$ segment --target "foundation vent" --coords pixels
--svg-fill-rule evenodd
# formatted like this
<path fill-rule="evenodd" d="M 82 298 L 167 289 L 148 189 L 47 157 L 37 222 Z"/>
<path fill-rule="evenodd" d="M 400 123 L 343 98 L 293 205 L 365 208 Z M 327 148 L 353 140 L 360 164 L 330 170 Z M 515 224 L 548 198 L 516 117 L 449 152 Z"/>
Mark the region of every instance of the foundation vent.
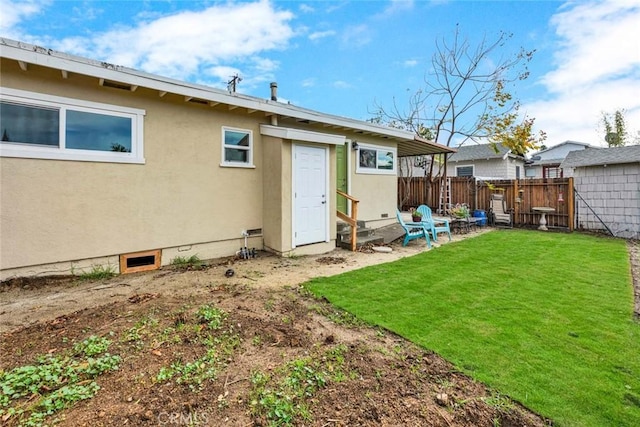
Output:
<path fill-rule="evenodd" d="M 260 228 L 256 229 L 251 229 L 247 230 L 247 234 L 248 236 L 261 235 L 262 233 L 262 229 Z"/>
<path fill-rule="evenodd" d="M 140 252 L 120 255 L 120 270 L 121 274 L 133 273 L 138 272 L 155 270 L 160 268 L 161 262 L 161 250 L 152 250 L 150 251 Z"/>

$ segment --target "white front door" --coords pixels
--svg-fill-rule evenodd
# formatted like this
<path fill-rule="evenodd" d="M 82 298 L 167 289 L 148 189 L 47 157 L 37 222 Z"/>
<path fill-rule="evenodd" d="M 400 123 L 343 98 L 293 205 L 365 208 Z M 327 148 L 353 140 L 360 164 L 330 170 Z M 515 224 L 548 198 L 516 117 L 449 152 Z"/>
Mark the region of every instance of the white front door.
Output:
<path fill-rule="evenodd" d="M 299 145 L 294 145 L 294 176 L 293 189 L 294 207 L 293 230 L 294 234 L 293 241 L 295 246 L 327 241 L 328 219 L 327 176 L 327 150 L 323 147 L 314 147 Z"/>

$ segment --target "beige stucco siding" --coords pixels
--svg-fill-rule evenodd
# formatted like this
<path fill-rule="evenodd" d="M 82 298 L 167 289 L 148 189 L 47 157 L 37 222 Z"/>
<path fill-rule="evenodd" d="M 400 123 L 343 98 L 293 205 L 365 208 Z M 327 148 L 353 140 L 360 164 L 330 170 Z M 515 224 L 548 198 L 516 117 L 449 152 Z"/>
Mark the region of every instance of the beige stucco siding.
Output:
<path fill-rule="evenodd" d="M 281 139 L 270 137 L 263 137 L 263 161 L 268 167 L 263 169 L 263 201 L 264 245 L 268 248 L 275 250 L 291 245 L 291 233 L 285 230 L 291 230 L 290 214 L 291 210 L 291 198 L 290 194 L 291 182 L 291 144 L 282 144 Z"/>
<path fill-rule="evenodd" d="M 0 158 L 0 170 L 2 186 L 0 231 L 2 243 L 0 258 L 0 269 L 80 259 L 205 242 L 235 239 L 240 247 L 242 230 L 262 227 L 262 150 L 258 119 L 230 113 L 214 112 L 209 106 L 188 105 L 177 96 L 162 98 L 155 92 L 142 89 L 134 93 L 98 86 L 97 80 L 71 74 L 67 81 L 59 73 L 44 69 L 22 72 L 14 64 L 2 62 L 2 86 L 13 88 L 146 110 L 144 122 L 144 165 L 10 158 Z M 231 126 L 254 131 L 254 169 L 221 167 L 221 126 Z"/>
<path fill-rule="evenodd" d="M 351 181 L 351 194 L 359 200 L 358 209 L 358 219 L 368 222 L 373 227 L 396 221 L 395 216 L 397 201 L 397 174 L 383 174 L 357 173 L 357 164 L 358 160 L 356 155 L 352 153 L 350 157 Z M 392 143 L 387 143 L 363 138 L 362 136 L 350 135 L 351 139 L 357 139 L 359 143 L 382 147 L 396 148 L 398 144 Z M 382 222 L 376 226 L 375 221 Z M 394 161 L 398 162 L 397 157 Z"/>

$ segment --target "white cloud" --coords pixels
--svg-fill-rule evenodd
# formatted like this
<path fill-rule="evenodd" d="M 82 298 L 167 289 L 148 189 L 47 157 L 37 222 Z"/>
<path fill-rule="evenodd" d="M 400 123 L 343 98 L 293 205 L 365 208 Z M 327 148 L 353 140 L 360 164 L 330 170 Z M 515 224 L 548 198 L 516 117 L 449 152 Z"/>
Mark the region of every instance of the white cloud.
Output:
<path fill-rule="evenodd" d="M 309 39 L 313 41 L 319 40 L 319 39 L 333 36 L 337 33 L 333 30 L 327 30 L 325 31 L 318 31 L 313 33 L 309 35 Z"/>
<path fill-rule="evenodd" d="M 226 66 L 214 66 L 206 70 L 206 75 L 214 77 L 222 82 L 229 82 L 233 76 L 238 75 L 241 79 L 242 77 L 240 70 L 234 67 Z"/>
<path fill-rule="evenodd" d="M 29 18 L 42 12 L 42 10 L 51 2 L 48 0 L 20 0 L 16 1 L 10 0 L 0 0 L 0 33 L 5 37 L 17 39 L 20 39 L 20 34 L 15 28 L 18 23 L 25 19 Z"/>
<path fill-rule="evenodd" d="M 306 78 L 308 79 L 304 79 L 301 83 L 302 87 L 312 87 L 316 85 L 316 79 L 314 78 Z"/>
<path fill-rule="evenodd" d="M 363 46 L 367 44 L 371 41 L 371 30 L 368 25 L 363 24 L 358 25 L 354 25 L 350 27 L 346 28 L 342 36 L 342 44 L 346 47 L 359 47 Z"/>
<path fill-rule="evenodd" d="M 64 39 L 60 41 L 52 40 L 50 44 L 55 48 L 67 52 L 104 60 L 117 64 L 141 69 L 145 71 L 181 79 L 194 80 L 202 70 L 213 70 L 227 62 L 244 63 L 247 68 L 272 70 L 277 64 L 256 56 L 261 52 L 286 48 L 294 33 L 289 23 L 293 16 L 292 12 L 276 10 L 268 0 L 263 0 L 253 3 L 228 3 L 216 5 L 200 11 L 185 11 L 153 19 L 144 20 L 134 27 L 117 28 L 86 38 Z"/>
<path fill-rule="evenodd" d="M 414 0 L 391 0 L 390 5 L 386 8 L 385 13 L 386 14 L 394 13 L 398 12 L 402 12 L 413 9 L 414 4 Z"/>
<path fill-rule="evenodd" d="M 551 22 L 561 40 L 561 48 L 555 54 L 556 69 L 544 77 L 543 82 L 552 92 L 564 92 L 569 88 L 578 87 L 595 80 L 606 80 L 631 71 L 640 67 L 640 1 L 618 1 L 579 3 L 574 7 L 554 16 Z"/>
<path fill-rule="evenodd" d="M 568 140 L 575 140 L 603 146 L 602 136 L 596 130 L 603 111 L 612 112 L 618 109 L 625 109 L 627 122 L 633 134 L 640 126 L 640 25 L 640 0 L 579 3 L 568 3 L 550 21 L 559 38 L 559 47 L 554 56 L 555 60 L 554 69 L 541 78 L 541 82 L 546 88 L 549 95 L 548 99 L 524 105 L 528 114 L 536 119 L 536 124 L 548 134 L 548 146 Z"/>
<path fill-rule="evenodd" d="M 69 19 L 74 22 L 81 22 L 92 21 L 98 18 L 103 12 L 103 10 L 92 6 L 95 3 L 91 3 L 84 1 L 81 6 L 77 6 L 72 8 L 73 16 Z"/>
<path fill-rule="evenodd" d="M 339 89 L 347 89 L 353 87 L 352 85 L 345 81 L 339 80 L 332 82 L 332 86 Z"/>
<path fill-rule="evenodd" d="M 410 67 L 414 67 L 418 65 L 418 60 L 412 59 L 408 59 L 410 60 L 405 60 L 403 63 L 404 66 L 410 68 Z"/>
<path fill-rule="evenodd" d="M 315 12 L 315 8 L 307 4 L 303 4 L 300 4 L 299 9 L 301 12 L 306 13 L 311 13 Z"/>

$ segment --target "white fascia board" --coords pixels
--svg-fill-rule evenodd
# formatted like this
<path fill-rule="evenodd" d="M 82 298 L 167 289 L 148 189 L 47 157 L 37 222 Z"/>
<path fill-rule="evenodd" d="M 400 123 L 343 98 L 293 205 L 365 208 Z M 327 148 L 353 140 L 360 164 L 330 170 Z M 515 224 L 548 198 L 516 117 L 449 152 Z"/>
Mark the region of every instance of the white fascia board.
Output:
<path fill-rule="evenodd" d="M 261 135 L 269 136 L 284 139 L 306 142 L 327 144 L 334 145 L 344 145 L 347 137 L 339 135 L 329 134 L 297 129 L 267 125 L 260 125 L 260 131 Z"/>
<path fill-rule="evenodd" d="M 291 117 L 302 121 L 306 120 L 340 128 L 345 128 L 359 132 L 405 141 L 413 141 L 415 135 L 411 132 L 338 116 L 326 114 L 274 101 L 252 97 L 235 93 L 231 94 L 227 92 L 202 85 L 198 85 L 143 72 L 126 67 L 67 54 L 7 39 L 0 38 L 0 57 L 60 70 L 118 82 L 131 85 L 174 94 L 206 100 L 213 104 L 222 103 L 268 113 Z"/>

